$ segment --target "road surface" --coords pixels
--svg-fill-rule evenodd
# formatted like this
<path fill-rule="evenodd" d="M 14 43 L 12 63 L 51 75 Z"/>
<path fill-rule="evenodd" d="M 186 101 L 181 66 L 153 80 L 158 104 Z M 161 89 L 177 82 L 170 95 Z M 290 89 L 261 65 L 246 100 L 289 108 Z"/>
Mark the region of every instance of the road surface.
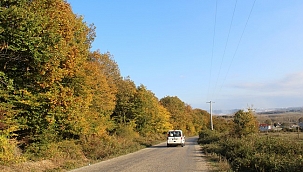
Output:
<path fill-rule="evenodd" d="M 197 137 L 191 137 L 186 139 L 186 145 L 183 147 L 180 146 L 176 147 L 166 147 L 166 142 L 147 148 L 143 149 L 139 151 L 101 162 L 88 166 L 72 170 L 71 172 L 156 172 L 160 171 L 171 172 L 177 172 L 181 171 L 188 172 L 205 172 L 209 171 L 209 167 L 207 163 L 201 154 L 200 147 L 197 143 Z"/>

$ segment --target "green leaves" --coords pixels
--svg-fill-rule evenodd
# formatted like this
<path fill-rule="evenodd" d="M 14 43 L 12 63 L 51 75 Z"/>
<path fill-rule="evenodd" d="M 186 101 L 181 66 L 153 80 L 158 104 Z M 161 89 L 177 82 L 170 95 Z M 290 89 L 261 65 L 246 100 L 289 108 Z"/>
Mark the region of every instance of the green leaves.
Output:
<path fill-rule="evenodd" d="M 173 126 L 173 129 L 180 129 L 186 131 L 186 122 L 185 121 L 187 117 L 186 114 L 186 107 L 185 103 L 181 101 L 178 97 L 175 96 L 173 97 L 168 96 L 163 98 L 160 101 L 161 104 L 170 112 L 171 116 L 170 120 Z"/>
<path fill-rule="evenodd" d="M 60 0 L 1 0 L 0 5 L 0 128 L 0 133 L 8 137 L 15 137 L 24 143 L 23 147 L 39 147 L 54 142 L 60 142 L 64 140 L 77 140 L 85 141 L 89 138 L 96 140 L 103 138 L 116 137 L 115 132 L 122 138 L 124 132 L 131 136 L 162 136 L 169 129 L 176 128 L 191 131 L 187 133 L 196 133 L 204 121 L 200 119 L 201 113 L 193 113 L 191 106 L 184 104 L 178 97 L 164 98 L 160 103 L 157 97 L 143 85 L 136 87 L 135 83 L 128 78 L 122 78 L 117 64 L 110 53 L 90 52 L 91 44 L 95 36 L 95 29 L 93 25 L 87 26 L 82 17 L 75 15 L 66 1 Z"/>
<path fill-rule="evenodd" d="M 246 112 L 242 110 L 239 110 L 234 116 L 233 123 L 234 121 L 235 127 L 235 131 L 234 129 L 235 134 L 241 137 L 241 136 L 245 136 L 252 133 L 256 133 L 258 131 L 257 122 L 253 114 L 252 109 L 251 111 L 250 109 Z"/>
<path fill-rule="evenodd" d="M 0 135 L 9 136 L 14 136 L 13 132 L 17 131 L 19 128 L 17 121 L 14 117 L 14 115 L 19 112 L 18 111 L 14 109 L 15 98 L 13 94 L 14 90 L 13 84 L 13 80 L 8 78 L 4 73 L 0 71 Z"/>

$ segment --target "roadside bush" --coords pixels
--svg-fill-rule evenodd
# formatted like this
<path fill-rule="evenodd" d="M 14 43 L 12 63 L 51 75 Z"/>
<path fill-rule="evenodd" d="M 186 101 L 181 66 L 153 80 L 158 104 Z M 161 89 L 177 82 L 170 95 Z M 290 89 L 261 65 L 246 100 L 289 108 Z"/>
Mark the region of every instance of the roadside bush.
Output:
<path fill-rule="evenodd" d="M 222 147 L 222 146 L 218 144 L 213 143 L 211 144 L 206 144 L 202 146 L 204 153 L 208 155 L 209 154 L 214 154 L 212 153 L 219 154 L 221 157 Z"/>
<path fill-rule="evenodd" d="M 135 131 L 134 130 L 132 126 L 131 125 L 127 125 L 122 124 L 118 125 L 116 132 L 116 134 L 117 136 L 122 137 L 126 139 L 132 139 L 137 138 L 139 137 L 139 133 Z"/>
<path fill-rule="evenodd" d="M 31 160 L 38 161 L 36 160 L 47 159 L 51 159 L 55 161 L 63 161 L 71 159 L 76 160 L 85 159 L 85 158 L 84 154 L 83 154 L 80 146 L 75 143 L 75 141 L 71 140 L 65 140 L 60 142 L 54 143 L 34 143 L 30 145 L 30 146 L 26 148 L 25 156 L 26 156 Z"/>
<path fill-rule="evenodd" d="M 250 171 L 255 168 L 254 167 L 252 163 L 251 165 L 251 159 L 255 153 L 254 142 L 252 138 L 253 137 L 247 137 L 242 139 L 236 138 L 231 138 L 223 140 L 220 141 L 219 144 L 222 148 L 220 154 L 225 157 L 230 163 L 232 167 L 235 171 Z"/>
<path fill-rule="evenodd" d="M 96 160 L 100 160 L 105 159 L 119 155 L 122 155 L 139 149 L 143 147 L 137 142 L 137 139 L 134 140 L 134 138 L 130 139 L 129 136 L 124 137 L 120 136 L 85 136 L 87 137 L 81 139 L 81 144 L 83 152 L 88 159 Z"/>
<path fill-rule="evenodd" d="M 165 140 L 167 136 L 165 132 L 165 134 L 156 134 L 150 133 L 148 134 L 144 137 L 142 136 L 135 139 L 134 140 L 135 142 L 144 147 L 149 147 L 160 142 L 160 141 L 164 141 Z"/>
<path fill-rule="evenodd" d="M 104 137 L 100 137 L 92 135 L 90 136 L 85 136 L 85 138 L 82 138 L 81 141 L 82 148 L 84 153 L 86 157 L 93 160 L 97 160 L 102 159 L 105 157 L 109 156 L 109 155 L 114 153 L 118 149 L 119 145 L 116 144 L 115 138 L 106 136 Z"/>
<path fill-rule="evenodd" d="M 303 168 L 303 143 L 295 140 L 289 139 L 274 138 L 268 137 L 264 137 L 257 135 L 252 136 L 239 138 L 225 138 L 215 142 L 213 141 L 207 141 L 211 143 L 203 146 L 204 151 L 210 153 L 214 153 L 220 155 L 224 157 L 228 160 L 232 167 L 234 171 L 267 171 L 271 172 L 296 171 L 301 171 Z M 217 141 L 217 138 L 213 139 Z"/>
<path fill-rule="evenodd" d="M 25 158 L 21 156 L 21 152 L 18 147 L 16 141 L 12 139 L 8 139 L 6 136 L 2 135 L 0 135 L 0 164 L 2 165 L 14 163 L 17 163 L 25 160 Z"/>
<path fill-rule="evenodd" d="M 223 134 L 218 132 L 215 130 L 203 130 L 199 133 L 199 137 L 198 142 L 200 144 L 208 144 L 219 141 L 221 138 L 222 136 L 223 138 Z"/>

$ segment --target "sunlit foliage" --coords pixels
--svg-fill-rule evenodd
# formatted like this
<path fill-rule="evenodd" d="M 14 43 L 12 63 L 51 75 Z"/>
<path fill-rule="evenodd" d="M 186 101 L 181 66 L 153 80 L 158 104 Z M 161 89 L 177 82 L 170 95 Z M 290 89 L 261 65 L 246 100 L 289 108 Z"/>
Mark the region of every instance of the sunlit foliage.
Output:
<path fill-rule="evenodd" d="M 152 138 L 163 139 L 167 130 L 172 129 L 182 129 L 186 133 L 193 135 L 206 126 L 208 113 L 202 110 L 195 109 L 181 101 L 178 97 L 166 97 L 160 100 L 142 84 L 138 86 L 128 77 L 122 78 L 118 65 L 109 52 L 103 53 L 96 51 L 91 52 L 90 48 L 96 34 L 94 25 L 86 25 L 81 16 L 75 15 L 67 2 L 62 0 L 1 0 L 0 5 L 0 137 L 0 150 L 6 150 L 5 154 L 0 151 L 1 160 L 12 163 L 23 158 L 9 158 L 15 156 L 14 152 L 18 145 L 28 158 L 34 160 L 41 158 L 55 158 L 56 155 L 73 157 L 71 152 L 73 148 L 76 155 L 83 156 L 94 159 L 102 158 L 118 152 L 125 146 L 121 142 L 139 148 L 138 144 L 150 145 L 149 140 L 143 138 Z M 6 145 L 13 143 L 11 147 Z M 99 145 L 103 146 L 101 151 Z"/>
<path fill-rule="evenodd" d="M 201 129 L 206 127 L 207 121 L 210 119 L 208 118 L 209 114 L 205 111 L 200 109 L 194 109 L 189 105 L 187 105 L 176 96 L 167 96 L 161 99 L 160 98 L 160 103 L 166 108 L 171 115 L 170 116 L 170 122 L 172 125 L 172 129 L 180 129 L 185 131 L 185 133 L 190 134 L 197 134 Z"/>
<path fill-rule="evenodd" d="M 135 114 L 136 128 L 138 131 L 144 135 L 147 135 L 151 133 L 161 133 L 165 132 L 171 128 L 171 126 L 169 122 L 169 116 L 170 114 L 160 105 L 158 100 L 152 92 L 146 89 L 145 85 L 141 85 L 137 88 L 137 92 L 135 96 L 135 101 L 136 107 L 135 105 L 136 110 Z"/>
<path fill-rule="evenodd" d="M 248 134 L 256 133 L 258 130 L 258 123 L 254 115 L 252 110 L 250 109 L 248 109 L 248 111 L 239 110 L 239 111 L 235 113 L 233 121 L 234 123 L 234 133 L 240 137 L 250 135 Z"/>

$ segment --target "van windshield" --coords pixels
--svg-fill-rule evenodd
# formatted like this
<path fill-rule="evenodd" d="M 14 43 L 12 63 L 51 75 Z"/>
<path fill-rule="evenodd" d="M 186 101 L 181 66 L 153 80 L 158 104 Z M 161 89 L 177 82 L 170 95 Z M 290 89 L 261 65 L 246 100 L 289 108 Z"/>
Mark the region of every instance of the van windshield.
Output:
<path fill-rule="evenodd" d="M 181 137 L 181 132 L 179 131 L 170 131 L 168 134 L 169 137 Z"/>

